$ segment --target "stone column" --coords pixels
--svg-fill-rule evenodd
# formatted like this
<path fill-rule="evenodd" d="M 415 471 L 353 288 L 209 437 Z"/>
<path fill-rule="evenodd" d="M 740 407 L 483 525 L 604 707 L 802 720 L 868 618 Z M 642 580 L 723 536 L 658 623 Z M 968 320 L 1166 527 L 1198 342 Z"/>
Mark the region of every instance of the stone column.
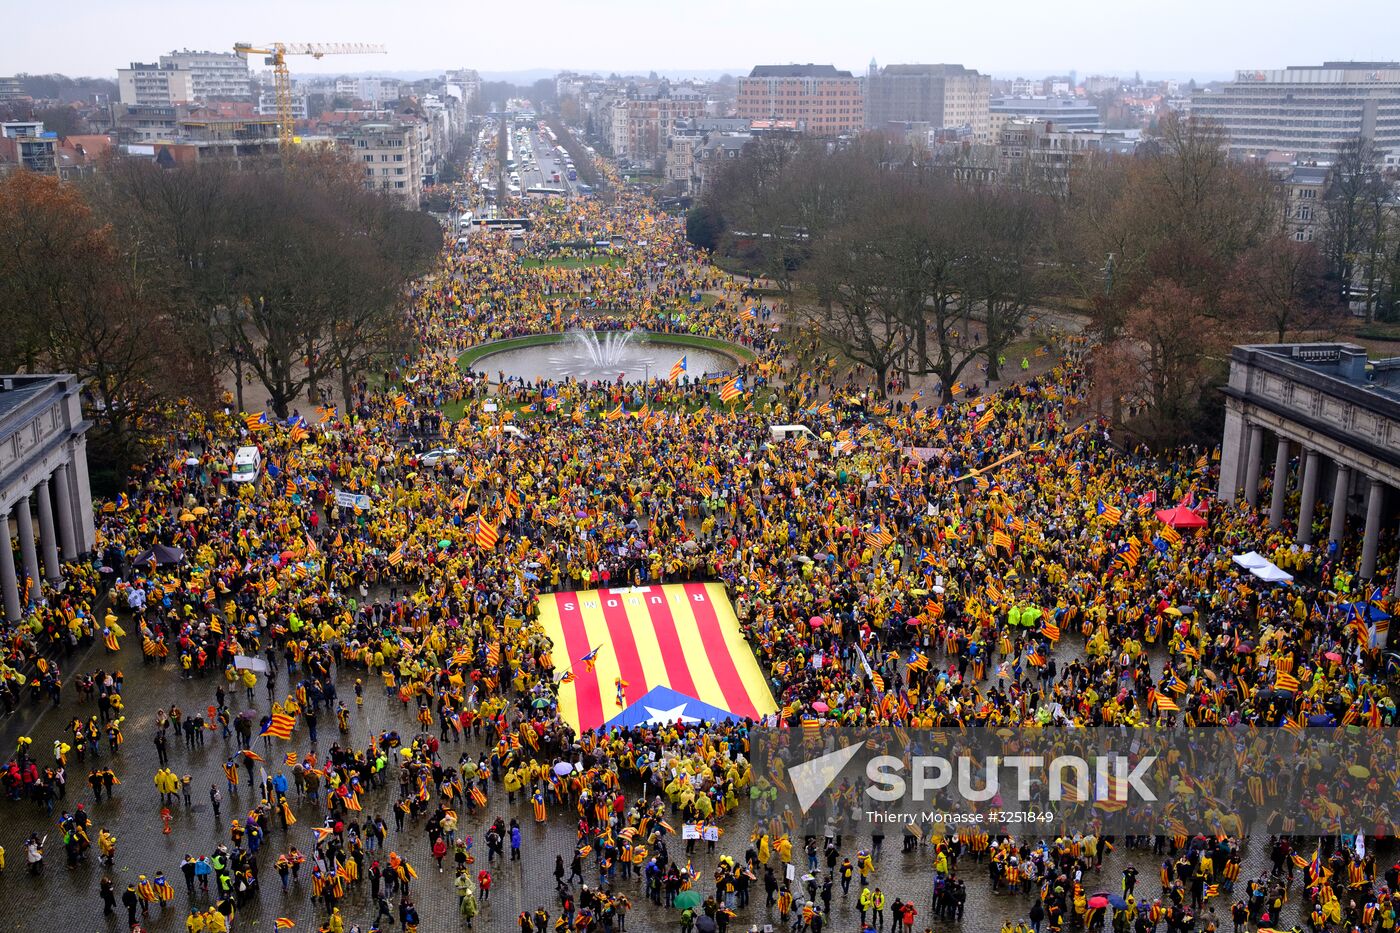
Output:
<path fill-rule="evenodd" d="M 5 616 L 8 621 L 18 621 L 21 617 L 21 609 L 14 554 L 9 531 L 9 516 L 7 512 L 0 520 L 0 536 L 3 540 L 0 544 L 0 590 L 3 590 L 3 600 Z"/>
<path fill-rule="evenodd" d="M 1369 483 L 1366 518 L 1360 572 L 1359 577 L 1369 580 L 1375 575 L 1381 514 L 1385 486 L 1379 479 L 1371 478 Z"/>
<path fill-rule="evenodd" d="M 1263 436 L 1263 429 L 1261 425 L 1253 424 L 1249 426 L 1249 437 L 1247 449 L 1245 488 L 1245 495 L 1248 505 L 1252 508 L 1257 505 L 1258 498 Z"/>
<path fill-rule="evenodd" d="M 57 495 L 57 508 L 56 519 L 62 555 L 65 560 L 75 559 L 79 553 L 75 536 L 72 494 L 70 486 L 71 480 L 71 472 L 68 464 L 63 464 L 56 470 L 53 480 Z"/>
<path fill-rule="evenodd" d="M 1345 529 L 1347 498 L 1350 486 L 1351 468 L 1338 462 L 1337 466 L 1329 528 L 1329 542 L 1339 542 Z"/>
<path fill-rule="evenodd" d="M 1217 498 L 1222 501 L 1230 502 L 1235 499 L 1242 481 L 1241 461 L 1247 441 L 1244 419 L 1240 411 L 1227 401 Z"/>
<path fill-rule="evenodd" d="M 95 549 L 94 513 L 86 457 L 86 435 L 80 435 L 75 441 L 71 449 L 68 467 L 72 474 L 73 482 L 72 492 L 75 496 L 73 523 L 79 551 L 85 553 Z"/>
<path fill-rule="evenodd" d="M 1298 544 L 1310 544 L 1312 539 L 1312 522 L 1321 463 L 1319 451 L 1308 449 L 1303 468 L 1300 514 L 1295 539 Z"/>
<path fill-rule="evenodd" d="M 41 480 L 37 486 L 36 493 L 38 506 L 40 539 L 45 575 L 48 580 L 55 582 L 61 578 L 58 543 L 56 539 L 54 518 L 48 480 Z"/>
<path fill-rule="evenodd" d="M 1272 495 L 1269 522 L 1270 527 L 1275 529 L 1279 527 L 1283 521 L 1287 487 L 1290 442 L 1280 435 L 1277 439 L 1277 449 L 1274 468 Z"/>
<path fill-rule="evenodd" d="M 37 602 L 41 595 L 41 582 L 31 509 L 28 497 L 21 499 L 17 505 L 17 522 L 21 553 L 25 572 L 30 582 L 29 604 Z"/>

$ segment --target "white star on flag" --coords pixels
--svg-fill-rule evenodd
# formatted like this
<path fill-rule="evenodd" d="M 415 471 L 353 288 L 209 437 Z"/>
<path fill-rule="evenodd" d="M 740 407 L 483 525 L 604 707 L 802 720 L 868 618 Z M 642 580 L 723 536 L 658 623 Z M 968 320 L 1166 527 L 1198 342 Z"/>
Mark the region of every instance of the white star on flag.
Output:
<path fill-rule="evenodd" d="M 684 702 L 668 710 L 660 710 L 650 706 L 643 706 L 650 718 L 645 722 L 650 725 L 658 725 L 671 724 L 678 720 L 684 723 L 696 723 L 701 720 L 697 717 L 683 715 L 688 703 Z"/>

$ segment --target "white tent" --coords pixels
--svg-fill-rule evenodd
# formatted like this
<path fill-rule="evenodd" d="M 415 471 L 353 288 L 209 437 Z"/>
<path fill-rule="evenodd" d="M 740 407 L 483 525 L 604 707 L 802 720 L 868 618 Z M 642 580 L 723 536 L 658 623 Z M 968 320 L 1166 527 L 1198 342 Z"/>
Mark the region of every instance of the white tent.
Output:
<path fill-rule="evenodd" d="M 1293 582 L 1293 576 L 1284 571 L 1271 562 L 1267 562 L 1262 566 L 1250 568 L 1252 574 L 1267 583 L 1289 583 Z"/>
<path fill-rule="evenodd" d="M 1269 566 L 1273 566 L 1271 561 L 1254 551 L 1250 551 L 1243 554 L 1233 556 L 1232 561 L 1242 568 L 1251 570 L 1257 567 Z"/>
<path fill-rule="evenodd" d="M 1232 562 L 1242 568 L 1249 570 L 1252 575 L 1267 583 L 1290 583 L 1294 580 L 1291 575 L 1281 569 L 1271 561 L 1254 551 L 1250 551 L 1243 554 L 1235 555 L 1231 558 Z"/>

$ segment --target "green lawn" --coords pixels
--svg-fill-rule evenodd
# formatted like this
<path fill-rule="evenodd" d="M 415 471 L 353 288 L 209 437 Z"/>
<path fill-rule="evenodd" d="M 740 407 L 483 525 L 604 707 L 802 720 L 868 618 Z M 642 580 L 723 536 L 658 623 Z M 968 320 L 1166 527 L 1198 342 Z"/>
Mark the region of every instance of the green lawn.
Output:
<path fill-rule="evenodd" d="M 563 257 L 546 259 L 530 258 L 521 258 L 520 263 L 521 268 L 536 268 L 545 267 L 567 269 L 573 269 L 598 266 L 619 266 L 625 264 L 625 257 L 617 255 L 601 254 L 595 254 L 584 257 Z"/>
<path fill-rule="evenodd" d="M 711 389 L 706 401 L 688 400 L 683 403 L 652 403 L 653 410 L 667 412 L 679 409 L 689 414 L 704 408 L 726 410 L 729 406 L 719 401 L 719 385 Z M 520 413 L 526 404 L 512 401 L 503 403 L 498 399 L 498 404 L 504 410 L 514 412 L 516 423 L 528 423 L 534 419 L 569 418 L 572 408 L 551 414 L 546 413 L 541 406 L 535 413 Z M 758 392 L 748 392 L 740 403 L 735 404 L 740 409 L 750 403 L 761 409 L 764 405 L 777 399 L 777 392 L 773 390 L 765 390 Z M 464 416 L 468 403 L 465 399 L 446 404 L 441 411 L 449 421 L 458 421 Z M 597 417 L 602 413 L 594 410 L 589 417 Z"/>

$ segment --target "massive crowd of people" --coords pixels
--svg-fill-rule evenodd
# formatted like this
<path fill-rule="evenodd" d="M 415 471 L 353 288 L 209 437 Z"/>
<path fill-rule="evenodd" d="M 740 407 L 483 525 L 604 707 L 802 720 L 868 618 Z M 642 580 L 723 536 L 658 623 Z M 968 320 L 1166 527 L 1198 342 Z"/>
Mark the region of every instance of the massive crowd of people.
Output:
<path fill-rule="evenodd" d="M 984 873 L 992 892 L 1017 900 L 1021 928 L 1178 929 L 1280 924 L 1285 909 L 1316 929 L 1395 929 L 1396 876 L 1361 846 L 1295 841 L 1290 814 L 1274 814 L 1270 837 L 1108 837 L 1089 825 L 1036 837 L 960 833 L 905 835 L 898 854 L 864 831 L 802 837 L 765 801 L 772 789 L 747 755 L 750 729 L 821 723 L 890 727 L 1391 724 L 1396 712 L 1382 638 L 1358 632 L 1340 603 L 1389 604 L 1389 590 L 1351 579 L 1355 549 L 1304 552 L 1251 508 L 1209 502 L 1214 466 L 1210 452 L 1124 450 L 1084 406 L 1088 375 L 1080 339 L 1045 335 L 1030 374 L 944 402 L 939 386 L 889 397 L 858 367 L 847 367 L 686 244 L 681 223 L 626 190 L 537 212 L 522 246 L 487 230 L 446 248 L 440 269 L 414 289 L 408 316 L 420 349 L 357 385 L 349 403 L 312 405 L 285 422 L 248 412 L 178 409 L 181 427 L 99 515 L 97 560 L 66 567 L 66 587 L 45 597 L 9 636 L 0 701 L 59 704 L 70 726 L 52 753 L 21 743 L 3 775 L 7 793 L 55 809 L 70 867 L 85 863 L 95 820 L 70 802 L 65 767 L 83 769 L 95 797 L 148 792 L 150 778 L 121 768 L 123 733 L 160 751 L 153 816 L 196 796 L 230 812 L 228 844 L 183 860 L 184 895 L 155 872 L 122 889 L 111 879 L 115 837 L 99 838 L 101 899 L 133 925 L 178 909 L 191 931 L 236 929 L 240 907 L 270 885 L 260 866 L 317 898 L 323 930 L 418 925 L 417 886 L 445 884 L 398 854 L 406 834 L 425 835 L 470 927 L 491 905 L 492 870 L 520 854 L 522 821 L 575 826 L 578 842 L 555 860 L 556 901 L 515 918 L 521 931 L 625 929 L 628 912 L 648 900 L 686 930 L 769 923 L 820 933 L 832 920 L 832 897 L 858 906 L 861 929 L 904 930 L 943 921 L 981 930 L 965 879 Z M 764 723 L 679 723 L 577 734 L 558 714 L 559 675 L 572 664 L 536 623 L 541 592 L 702 580 L 723 581 L 781 712 Z M 742 398 L 722 404 L 719 383 L 689 377 L 646 384 L 511 381 L 457 364 L 464 350 L 488 340 L 552 330 L 634 328 L 718 338 L 745 348 Z M 208 708 L 181 711 L 156 697 L 123 698 L 121 668 L 141 664 L 206 685 Z M 1115 845 L 1160 869 L 1160 878 L 1126 873 L 1110 904 L 1094 897 L 1094 873 Z M 182 775 L 166 764 L 167 744 L 201 747 L 208 737 L 229 751 L 221 773 Z M 369 691 L 397 703 L 402 724 L 357 744 L 350 726 Z M 719 825 L 748 838 L 743 853 L 714 857 L 677 833 L 682 823 Z M 1246 549 L 1274 557 L 1298 576 L 1292 587 L 1262 585 L 1228 559 Z M 902 858 L 928 880 L 919 903 L 880 890 L 880 863 Z M 1179 502 L 1197 509 L 1207 522 L 1199 531 L 1163 530 L 1154 509 Z M 273 833 L 296 822 L 314 812 L 315 840 L 271 855 Z M 65 660 L 89 643 L 104 654 L 62 699 Z M 555 243 L 616 243 L 592 262 L 552 264 Z M 264 468 L 256 483 L 231 482 L 233 451 L 257 445 Z M 812 431 L 776 440 L 769 427 L 793 422 Z M 1260 872 L 1241 871 L 1250 850 L 1268 853 Z M 347 892 L 369 889 L 368 910 L 347 907 Z M 243 814 L 232 801 L 247 785 L 258 803 Z M 443 445 L 458 453 L 429 463 L 425 450 Z M 1280 672 L 1298 680 L 1296 690 L 1274 690 Z M 138 562 L 155 544 L 180 550 Z"/>

